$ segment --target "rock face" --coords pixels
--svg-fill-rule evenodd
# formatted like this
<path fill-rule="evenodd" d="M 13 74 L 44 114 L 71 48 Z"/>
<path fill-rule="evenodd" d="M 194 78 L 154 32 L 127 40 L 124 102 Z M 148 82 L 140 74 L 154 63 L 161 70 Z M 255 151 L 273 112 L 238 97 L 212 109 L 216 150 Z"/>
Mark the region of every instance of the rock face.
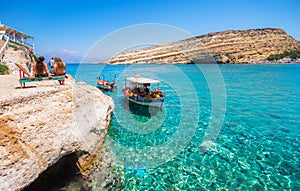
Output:
<path fill-rule="evenodd" d="M 3 59 L 3 61 L 10 69 L 12 74 L 18 74 L 18 69 L 15 65 L 15 63 L 23 64 L 24 66 L 28 66 L 31 62 L 29 54 L 29 50 L 28 49 L 23 47 L 17 48 L 15 48 L 9 47 L 5 52 Z"/>
<path fill-rule="evenodd" d="M 300 43 L 287 34 L 284 30 L 276 28 L 266 28 L 262 29 L 238 30 L 232 30 L 221 32 L 214 32 L 184 40 L 135 50 L 126 51 L 117 56 L 111 58 L 106 63 L 110 64 L 117 63 L 210 63 L 215 61 L 219 63 L 254 63 L 259 61 L 266 60 L 269 55 L 282 53 L 286 50 L 291 50 L 300 49 Z"/>
<path fill-rule="evenodd" d="M 0 96 L 0 190 L 21 190 L 35 180 L 44 171 L 49 167 L 57 162 L 62 157 L 71 153 L 75 153 L 79 158 L 78 163 L 82 169 L 89 164 L 102 145 L 109 125 L 111 113 L 114 107 L 113 100 L 94 87 L 84 84 L 75 84 L 74 80 L 68 79 L 65 86 L 59 85 L 57 81 L 45 81 L 28 83 L 30 87 L 23 89 L 16 89 L 17 83 L 13 88 L 14 90 Z"/>

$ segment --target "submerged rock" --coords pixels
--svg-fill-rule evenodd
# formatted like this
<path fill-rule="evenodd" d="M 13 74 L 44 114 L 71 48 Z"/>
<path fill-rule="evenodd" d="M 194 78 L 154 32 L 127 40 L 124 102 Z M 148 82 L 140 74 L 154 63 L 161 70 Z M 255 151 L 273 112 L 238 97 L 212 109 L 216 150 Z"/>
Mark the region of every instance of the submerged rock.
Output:
<path fill-rule="evenodd" d="M 114 106 L 113 100 L 94 87 L 84 84 L 79 85 L 75 84 L 74 80 L 68 79 L 65 86 L 60 86 L 57 81 L 44 81 L 36 83 L 29 83 L 31 88 L 17 89 L 18 84 L 10 91 L 6 94 L 0 94 L 0 173 L 0 190 L 21 190 L 38 178 L 40 174 L 53 165 L 63 157 L 72 153 L 78 157 L 77 165 L 82 173 L 87 169 L 101 148 L 106 135 Z"/>

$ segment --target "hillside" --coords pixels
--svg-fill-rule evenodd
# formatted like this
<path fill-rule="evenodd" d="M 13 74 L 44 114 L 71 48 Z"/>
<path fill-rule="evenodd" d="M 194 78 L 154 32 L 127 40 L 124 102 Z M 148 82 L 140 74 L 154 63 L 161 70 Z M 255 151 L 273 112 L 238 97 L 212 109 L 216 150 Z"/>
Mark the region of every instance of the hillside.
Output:
<path fill-rule="evenodd" d="M 11 73 L 14 74 L 18 74 L 19 72 L 18 68 L 15 65 L 15 63 L 19 63 L 25 65 L 23 66 L 28 66 L 28 64 L 32 62 L 30 58 L 30 52 L 27 48 L 20 46 L 14 45 L 13 47 L 9 46 L 5 52 L 4 51 L 4 56 L 2 60 L 9 68 Z"/>
<path fill-rule="evenodd" d="M 253 63 L 267 59 L 271 55 L 283 53 L 285 51 L 300 49 L 300 42 L 288 35 L 284 30 L 276 28 L 265 28 L 263 29 L 237 30 L 231 30 L 227 31 L 210 33 L 183 40 L 155 46 L 122 52 L 120 55 L 110 58 L 106 63 L 110 64 L 117 63 L 209 63 L 214 61 L 213 58 L 219 63 Z"/>

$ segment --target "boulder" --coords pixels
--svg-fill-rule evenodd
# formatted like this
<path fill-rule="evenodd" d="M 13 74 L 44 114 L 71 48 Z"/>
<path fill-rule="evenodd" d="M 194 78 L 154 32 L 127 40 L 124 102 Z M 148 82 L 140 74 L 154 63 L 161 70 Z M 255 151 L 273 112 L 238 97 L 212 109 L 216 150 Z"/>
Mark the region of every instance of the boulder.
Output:
<path fill-rule="evenodd" d="M 68 79 L 65 85 L 59 85 L 57 81 L 45 81 L 28 83 L 28 87 L 23 89 L 16 89 L 17 85 L 5 94 L 0 94 L 0 181 L 0 190 L 10 191 L 11 190 L 21 190 L 37 179 L 40 174 L 53 165 L 63 157 L 72 153 L 78 156 L 78 165 L 83 172 L 88 166 L 99 151 L 104 141 L 108 128 L 114 106 L 113 100 L 94 87 L 83 83 L 76 85 L 74 80 Z"/>

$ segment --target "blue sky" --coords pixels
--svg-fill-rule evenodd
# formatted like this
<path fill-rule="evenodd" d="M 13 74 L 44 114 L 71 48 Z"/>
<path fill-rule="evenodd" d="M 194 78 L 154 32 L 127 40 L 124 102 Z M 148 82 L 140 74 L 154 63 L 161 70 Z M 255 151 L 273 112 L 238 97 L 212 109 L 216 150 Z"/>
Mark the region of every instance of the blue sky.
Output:
<path fill-rule="evenodd" d="M 66 1 L 62 0 L 42 1 L 6 1 L 1 2 L 0 13 L 0 20 L 2 24 L 15 28 L 28 34 L 34 36 L 35 50 L 36 54 L 40 55 L 53 56 L 59 55 L 65 58 L 66 62 L 79 62 L 81 57 L 98 41 L 116 30 L 133 25 L 147 23 L 159 23 L 173 26 L 185 30 L 194 36 L 219 31 L 229 30 L 233 29 L 237 30 L 268 27 L 281 28 L 297 40 L 300 40 L 300 17 L 298 12 L 300 9 L 300 0 L 242 0 L 236 1 L 208 0 L 204 1 L 200 0 L 123 0 L 104 0 Z"/>

